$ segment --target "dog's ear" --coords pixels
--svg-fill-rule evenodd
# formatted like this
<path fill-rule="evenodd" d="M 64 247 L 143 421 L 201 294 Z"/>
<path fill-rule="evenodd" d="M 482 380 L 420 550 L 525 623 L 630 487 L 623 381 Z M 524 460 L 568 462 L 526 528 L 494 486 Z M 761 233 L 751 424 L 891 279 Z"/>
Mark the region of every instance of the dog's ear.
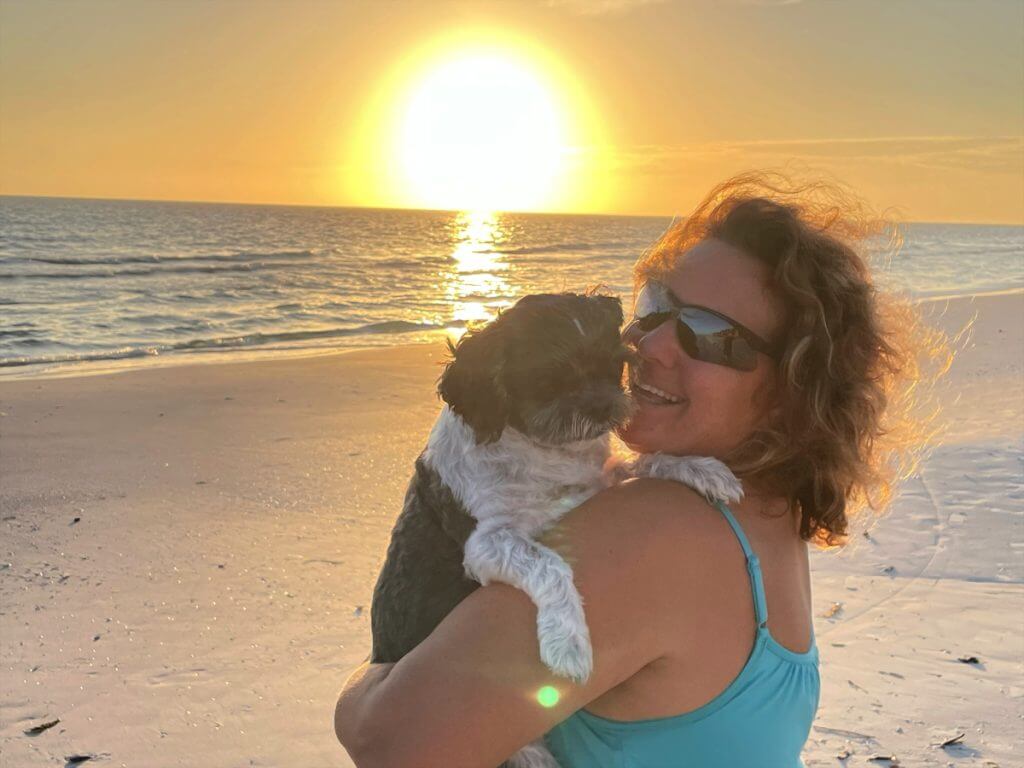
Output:
<path fill-rule="evenodd" d="M 507 397 L 498 380 L 501 373 L 501 362 L 504 357 L 500 320 L 478 331 L 470 331 L 463 335 L 457 345 L 448 344 L 453 358 L 447 363 L 438 385 L 438 393 L 442 400 L 473 429 L 478 444 L 497 441 L 507 424 L 509 415 Z"/>

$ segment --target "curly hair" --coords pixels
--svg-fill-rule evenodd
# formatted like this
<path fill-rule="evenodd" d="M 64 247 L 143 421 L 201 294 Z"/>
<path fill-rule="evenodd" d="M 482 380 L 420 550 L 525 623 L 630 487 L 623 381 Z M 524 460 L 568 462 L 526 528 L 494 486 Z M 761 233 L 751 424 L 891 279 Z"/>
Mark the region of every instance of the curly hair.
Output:
<path fill-rule="evenodd" d="M 932 433 L 933 416 L 920 415 L 930 403 L 929 386 L 952 362 L 946 335 L 924 324 L 911 301 L 876 289 L 868 263 L 867 247 L 888 229 L 892 246 L 898 243 L 897 229 L 873 215 L 864 203 L 837 185 L 820 181 L 797 183 L 782 173 L 750 172 L 729 179 L 712 190 L 688 218 L 677 220 L 640 258 L 634 268 L 635 287 L 669 273 L 696 242 L 713 237 L 734 246 L 768 266 L 772 288 L 784 307 L 782 353 L 773 384 L 779 415 L 724 459 L 742 479 L 756 480 L 760 486 L 787 499 L 791 510 L 800 512 L 800 537 L 826 548 L 847 542 L 851 517 L 865 506 L 879 512 L 889 503 L 895 482 L 913 472 Z"/>

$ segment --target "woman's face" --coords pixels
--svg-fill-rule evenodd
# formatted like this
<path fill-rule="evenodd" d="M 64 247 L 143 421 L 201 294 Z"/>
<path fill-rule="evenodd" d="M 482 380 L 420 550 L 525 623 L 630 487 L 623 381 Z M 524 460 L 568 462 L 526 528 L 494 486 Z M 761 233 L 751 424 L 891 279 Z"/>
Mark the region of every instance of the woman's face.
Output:
<path fill-rule="evenodd" d="M 638 359 L 630 368 L 632 391 L 638 409 L 619 434 L 630 447 L 640 452 L 662 452 L 674 455 L 698 455 L 722 458 L 740 445 L 768 416 L 774 402 L 771 395 L 776 363 L 763 354 L 757 353 L 757 367 L 749 372 L 691 358 L 679 344 L 673 319 L 644 334 L 640 332 L 626 339 L 637 349 Z M 779 338 L 783 311 L 768 287 L 769 269 L 734 246 L 715 239 L 706 239 L 687 251 L 663 282 L 680 303 L 700 305 L 716 311 L 740 323 L 770 343 Z M 645 392 L 636 382 L 655 387 L 682 401 L 674 404 Z"/>

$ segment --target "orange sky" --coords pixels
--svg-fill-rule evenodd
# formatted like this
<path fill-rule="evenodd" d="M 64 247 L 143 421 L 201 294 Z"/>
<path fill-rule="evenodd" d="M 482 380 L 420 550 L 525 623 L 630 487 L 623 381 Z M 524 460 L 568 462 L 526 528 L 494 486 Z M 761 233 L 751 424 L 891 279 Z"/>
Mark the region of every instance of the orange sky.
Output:
<path fill-rule="evenodd" d="M 1016 2 L 826 3 L 813 0 L 739 0 L 668 2 L 653 0 L 523 0 L 519 2 L 197 2 L 0 0 L 0 194 L 17 194 L 311 204 L 443 207 L 444 198 L 413 192 L 382 166 L 393 162 L 394 100 L 432 61 L 413 57 L 440 40 L 478 35 L 483 44 L 509 39 L 524 47 L 567 120 L 559 177 L 535 176 L 552 189 L 536 207 L 544 210 L 666 214 L 685 212 L 709 186 L 737 170 L 793 164 L 832 175 L 855 187 L 877 206 L 896 206 L 911 220 L 1024 223 L 1024 4 Z"/>

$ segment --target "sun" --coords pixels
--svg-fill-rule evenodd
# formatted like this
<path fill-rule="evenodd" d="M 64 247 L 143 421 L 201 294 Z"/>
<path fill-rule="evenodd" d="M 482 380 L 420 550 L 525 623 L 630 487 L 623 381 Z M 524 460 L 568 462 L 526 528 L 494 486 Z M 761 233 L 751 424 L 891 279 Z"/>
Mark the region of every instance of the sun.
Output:
<path fill-rule="evenodd" d="M 506 31 L 462 30 L 430 41 L 412 52 L 375 82 L 346 154 L 347 196 L 354 204 L 453 210 L 498 211 L 533 211 L 578 210 L 600 206 L 602 186 L 596 179 L 603 139 L 598 116 L 576 73 L 537 43 Z"/>
<path fill-rule="evenodd" d="M 397 151 L 405 183 L 419 205 L 452 209 L 501 210 L 530 210 L 549 206 L 562 176 L 567 142 L 564 117 L 553 92 L 540 73 L 505 52 L 462 52 L 432 67 L 414 86 L 400 122 Z"/>

